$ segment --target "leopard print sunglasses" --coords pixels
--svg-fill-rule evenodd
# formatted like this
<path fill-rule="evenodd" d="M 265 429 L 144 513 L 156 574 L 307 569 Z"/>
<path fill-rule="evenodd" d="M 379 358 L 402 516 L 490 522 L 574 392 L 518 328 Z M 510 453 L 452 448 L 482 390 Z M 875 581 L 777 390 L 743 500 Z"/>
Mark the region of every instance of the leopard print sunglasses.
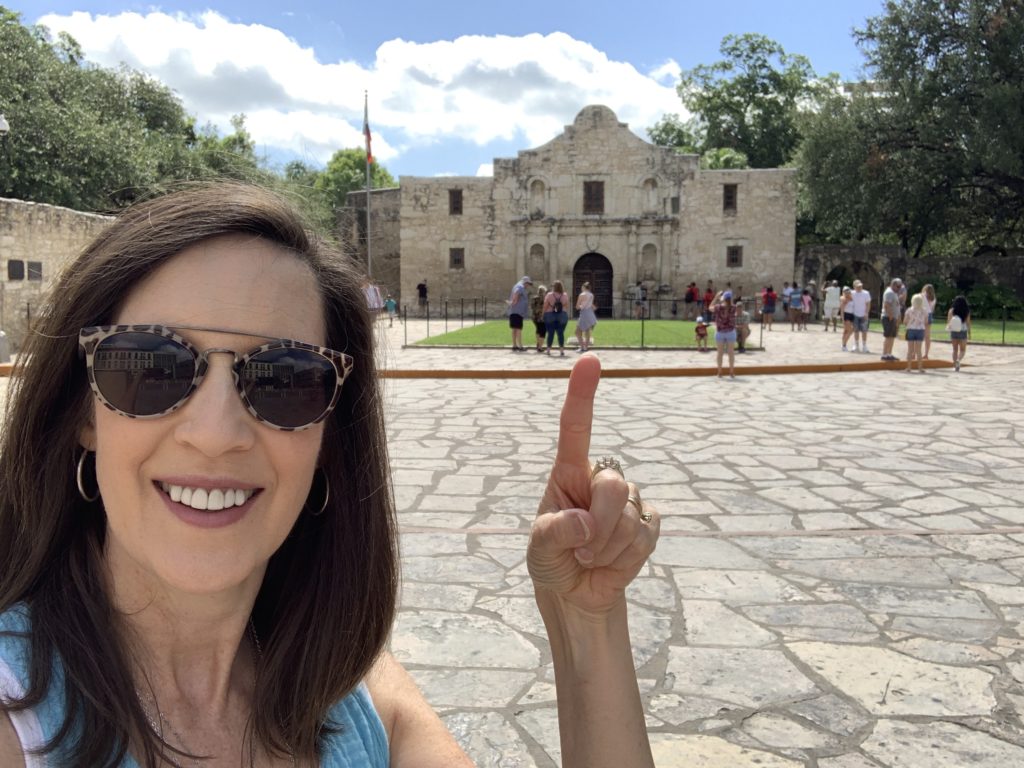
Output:
<path fill-rule="evenodd" d="M 245 406 L 255 419 L 274 429 L 292 431 L 306 429 L 324 420 L 336 405 L 344 380 L 352 370 L 354 362 L 352 356 L 328 348 L 288 339 L 275 339 L 240 355 L 231 349 L 213 348 L 200 351 L 175 331 L 193 330 L 249 336 L 258 335 L 229 330 L 187 326 L 135 325 L 108 325 L 82 328 L 79 334 L 80 351 L 84 355 L 90 386 L 97 399 L 113 411 L 130 418 L 147 419 L 164 416 L 182 407 L 201 384 L 208 369 L 208 356 L 213 353 L 231 354 L 234 359 L 232 369 L 236 388 Z"/>

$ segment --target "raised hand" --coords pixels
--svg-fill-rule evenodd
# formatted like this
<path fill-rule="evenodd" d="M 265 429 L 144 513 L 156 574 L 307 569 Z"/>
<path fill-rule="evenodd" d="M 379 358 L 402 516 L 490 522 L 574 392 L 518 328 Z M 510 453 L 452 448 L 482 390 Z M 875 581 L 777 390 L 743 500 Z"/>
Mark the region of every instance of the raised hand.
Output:
<path fill-rule="evenodd" d="M 639 500 L 639 491 L 613 469 L 603 469 L 592 476 L 593 468 L 589 456 L 595 395 L 600 376 L 600 364 L 598 358 L 590 354 L 582 356 L 573 368 L 561 414 L 559 437 L 555 462 L 533 526 L 527 556 L 529 570 L 537 590 L 548 592 L 584 612 L 603 613 L 622 603 L 626 586 L 633 580 L 656 545 L 660 524 L 656 511 Z"/>

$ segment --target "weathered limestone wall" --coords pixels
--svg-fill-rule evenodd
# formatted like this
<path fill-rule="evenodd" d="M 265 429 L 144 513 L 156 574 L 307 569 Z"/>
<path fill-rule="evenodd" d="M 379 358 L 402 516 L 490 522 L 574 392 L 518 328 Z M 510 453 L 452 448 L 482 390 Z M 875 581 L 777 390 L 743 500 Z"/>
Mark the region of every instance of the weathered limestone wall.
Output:
<path fill-rule="evenodd" d="M 395 188 L 372 190 L 370 197 L 370 270 L 373 282 L 379 285 L 384 296 L 390 293 L 400 302 L 401 288 L 400 242 L 400 221 L 401 189 Z M 348 193 L 347 206 L 338 212 L 338 231 L 347 256 L 367 267 L 367 248 L 365 211 L 366 191 Z"/>
<path fill-rule="evenodd" d="M 680 245 L 679 269 L 675 282 L 676 291 L 695 280 L 702 288 L 709 278 L 720 288 L 730 281 L 735 289 L 742 287 L 745 297 L 758 293 L 764 285 L 772 284 L 780 291 L 783 281 L 792 281 L 794 276 L 796 188 L 796 171 L 785 169 L 699 171 L 684 200 L 685 208 Z M 737 188 L 736 211 L 723 211 L 723 189 L 725 184 L 735 184 Z M 726 255 L 728 246 L 741 246 L 743 250 L 742 266 L 727 267 Z"/>
<path fill-rule="evenodd" d="M 417 296 L 415 286 L 425 278 L 429 289 L 428 297 L 432 305 L 449 298 L 504 296 L 508 291 L 506 275 L 512 272 L 511 254 L 496 231 L 492 180 L 488 178 L 462 177 L 400 177 L 401 199 L 400 243 L 401 255 L 401 293 L 404 303 L 415 307 Z M 452 188 L 462 190 L 462 215 L 449 215 L 449 192 Z M 465 252 L 465 268 L 449 269 L 449 257 L 451 248 L 463 248 Z"/>
<path fill-rule="evenodd" d="M 0 328 L 5 332 L 12 351 L 17 351 L 23 343 L 32 317 L 37 316 L 44 293 L 49 289 L 63 265 L 74 256 L 112 221 L 111 217 L 79 212 L 56 206 L 0 198 L 0 292 Z M 8 280 L 10 261 L 21 261 L 25 266 L 25 280 Z M 28 262 L 37 262 L 41 267 L 41 279 L 29 279 Z"/>

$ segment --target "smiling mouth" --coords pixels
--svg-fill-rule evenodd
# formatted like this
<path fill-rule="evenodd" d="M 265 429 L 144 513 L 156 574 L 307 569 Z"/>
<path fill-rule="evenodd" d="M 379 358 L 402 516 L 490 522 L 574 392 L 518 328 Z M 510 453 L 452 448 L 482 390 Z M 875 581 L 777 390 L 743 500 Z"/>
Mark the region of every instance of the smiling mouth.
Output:
<path fill-rule="evenodd" d="M 173 501 L 190 507 L 199 511 L 220 511 L 245 504 L 258 491 L 254 489 L 210 489 L 176 485 L 160 481 L 159 486 Z"/>

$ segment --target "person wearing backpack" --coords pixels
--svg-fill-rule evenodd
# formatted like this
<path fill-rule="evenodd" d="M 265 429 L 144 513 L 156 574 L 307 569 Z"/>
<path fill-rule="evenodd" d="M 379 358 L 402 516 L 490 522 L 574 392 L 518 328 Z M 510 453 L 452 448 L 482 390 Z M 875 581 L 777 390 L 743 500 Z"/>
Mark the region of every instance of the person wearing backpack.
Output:
<path fill-rule="evenodd" d="M 560 354 L 564 357 L 564 334 L 568 321 L 568 314 L 567 309 L 571 298 L 565 293 L 563 283 L 559 280 L 555 280 L 552 289 L 545 298 L 544 309 L 544 321 L 547 329 L 546 352 L 550 356 L 552 343 L 557 334 Z"/>

